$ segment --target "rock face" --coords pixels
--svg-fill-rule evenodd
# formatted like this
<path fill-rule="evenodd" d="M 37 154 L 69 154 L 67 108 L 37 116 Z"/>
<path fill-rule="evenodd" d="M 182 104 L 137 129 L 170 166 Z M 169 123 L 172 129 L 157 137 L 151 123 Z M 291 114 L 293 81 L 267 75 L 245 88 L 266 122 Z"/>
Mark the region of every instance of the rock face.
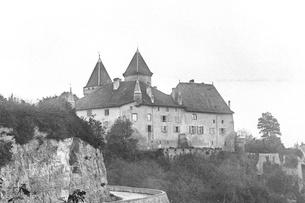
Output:
<path fill-rule="evenodd" d="M 42 136 L 38 137 L 30 142 L 24 145 L 13 144 L 12 152 L 13 154 L 11 162 L 0 169 L 1 173 L 0 176 L 0 202 L 6 202 L 13 198 L 20 199 L 14 202 L 62 202 L 67 201 L 69 194 L 71 195 L 75 190 L 86 191 L 85 202 L 101 202 L 108 198 L 109 194 L 106 188 L 107 184 L 106 174 L 106 170 L 104 165 L 102 153 L 94 148 L 90 145 L 77 138 L 70 138 L 59 141 L 47 139 Z"/>

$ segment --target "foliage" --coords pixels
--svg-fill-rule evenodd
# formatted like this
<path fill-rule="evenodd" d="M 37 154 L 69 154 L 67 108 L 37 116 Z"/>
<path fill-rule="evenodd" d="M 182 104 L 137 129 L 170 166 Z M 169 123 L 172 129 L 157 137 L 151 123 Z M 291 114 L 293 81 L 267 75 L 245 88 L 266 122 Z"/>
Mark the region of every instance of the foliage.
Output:
<path fill-rule="evenodd" d="M 39 131 L 47 133 L 47 138 L 59 140 L 71 137 L 77 137 L 87 142 L 96 148 L 100 148 L 103 146 L 104 142 L 97 132 L 99 128 L 97 123 L 92 120 L 90 124 L 76 115 L 75 111 L 67 101 L 60 97 L 52 97 L 44 98 L 35 105 L 27 103 L 22 100 L 17 99 L 12 96 L 8 99 L 1 99 L 0 106 L 0 125 L 6 127 L 12 128 L 14 137 L 17 144 L 25 144 L 31 140 L 34 136 L 35 128 L 38 128 Z"/>
<path fill-rule="evenodd" d="M 278 135 L 280 136 L 281 134 L 280 129 L 280 125 L 277 120 L 271 113 L 267 112 L 266 113 L 262 113 L 262 118 L 261 116 L 258 120 L 258 124 L 257 127 L 262 135 L 262 137 L 274 136 Z"/>
<path fill-rule="evenodd" d="M 8 200 L 8 202 L 12 202 L 14 203 L 15 201 L 19 202 L 17 201 L 25 199 L 22 197 L 25 195 L 29 197 L 30 195 L 30 191 L 27 189 L 26 184 L 21 184 L 21 185 L 18 189 L 18 190 L 17 194 L 13 195 L 15 196 L 13 197 L 12 198 Z"/>
<path fill-rule="evenodd" d="M 106 148 L 104 152 L 106 158 L 109 158 L 113 156 L 116 157 L 120 157 L 124 159 L 132 159 L 134 156 L 137 150 L 137 143 L 138 141 L 136 139 L 132 138 L 133 129 L 132 128 L 132 123 L 127 119 L 123 119 L 119 118 L 114 123 L 109 131 L 106 136 Z"/>
<path fill-rule="evenodd" d="M 282 143 L 280 138 L 274 135 L 261 139 L 253 139 L 249 141 L 245 144 L 245 150 L 246 152 L 255 153 L 280 153 L 284 150 L 284 146 Z"/>
<path fill-rule="evenodd" d="M 68 203 L 75 203 L 84 202 L 86 193 L 85 191 L 82 191 L 78 189 L 76 190 L 70 195 L 69 195 L 68 199 Z"/>
<path fill-rule="evenodd" d="M 106 127 L 101 125 L 103 124 L 100 121 L 96 120 L 92 117 L 90 117 L 88 123 L 89 125 L 92 130 L 92 135 L 97 141 L 97 145 L 100 149 L 104 148 L 105 144 Z"/>
<path fill-rule="evenodd" d="M 294 154 L 291 154 L 283 156 L 285 157 L 284 166 L 288 168 L 297 168 L 298 164 L 298 160 L 297 156 L 293 155 Z"/>
<path fill-rule="evenodd" d="M 272 193 L 282 194 L 285 195 L 289 193 L 296 193 L 298 190 L 298 186 L 294 184 L 298 182 L 296 180 L 293 176 L 287 175 L 277 164 L 273 164 L 269 163 L 267 163 L 264 169 L 264 174 L 263 175 L 266 182 L 266 186 L 269 188 Z M 265 170 L 266 167 L 267 170 Z"/>
<path fill-rule="evenodd" d="M 7 142 L 0 140 L 0 167 L 4 166 L 5 165 L 11 160 L 12 156 L 11 150 L 12 146 L 12 143 L 11 142 Z"/>
<path fill-rule="evenodd" d="M 273 170 L 262 177 L 257 176 L 255 168 L 255 164 L 244 155 L 225 152 L 208 160 L 201 157 L 193 155 L 183 155 L 174 160 L 160 161 L 160 157 L 153 158 L 155 155 L 150 156 L 146 155 L 140 159 L 134 160 L 126 160 L 114 158 L 106 164 L 109 184 L 160 189 L 166 191 L 171 202 L 183 203 L 186 202 L 205 202 L 209 203 L 216 202 L 225 202 L 227 203 L 240 202 L 254 203 L 259 202 L 272 202 L 277 203 L 286 202 L 286 198 L 284 195 L 291 193 L 298 195 L 298 191 L 293 179 L 280 170 Z M 282 184 L 277 188 L 277 184 Z"/>

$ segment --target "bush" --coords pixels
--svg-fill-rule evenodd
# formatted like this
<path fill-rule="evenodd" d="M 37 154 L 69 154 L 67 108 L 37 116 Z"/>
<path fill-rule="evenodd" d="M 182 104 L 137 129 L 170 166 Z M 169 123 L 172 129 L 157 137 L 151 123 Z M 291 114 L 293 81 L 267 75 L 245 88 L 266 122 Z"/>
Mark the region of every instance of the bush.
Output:
<path fill-rule="evenodd" d="M 241 202 L 253 203 L 260 202 L 286 202 L 286 195 L 293 193 L 296 197 L 299 194 L 294 180 L 283 172 L 278 168 L 274 168 L 267 174 L 261 177 L 257 177 L 255 167 L 250 159 L 243 155 L 230 153 L 225 153 L 220 157 L 215 157 L 209 160 L 189 154 L 180 156 L 176 159 L 171 161 L 167 160 L 159 161 L 161 157 L 153 158 L 153 152 L 150 156 L 146 151 L 146 155 L 135 161 L 119 159 L 115 158 L 106 164 L 108 178 L 109 184 L 160 189 L 166 191 L 171 202 L 183 203 L 186 202 L 205 202 L 209 203 L 216 202 L 224 202 L 228 203 Z"/>
<path fill-rule="evenodd" d="M 34 136 L 36 126 L 39 130 L 39 131 L 47 133 L 47 138 L 52 139 L 60 140 L 71 137 L 77 137 L 87 142 L 96 148 L 100 148 L 104 145 L 104 141 L 97 132 L 97 124 L 92 119 L 90 123 L 82 119 L 77 116 L 75 110 L 73 110 L 71 106 L 64 98 L 54 96 L 56 97 L 43 98 L 37 105 L 29 104 L 12 97 L 8 100 L 4 99 L 0 99 L 0 126 L 9 127 L 13 129 L 14 138 L 18 144 L 27 144 Z"/>
<path fill-rule="evenodd" d="M 261 139 L 253 139 L 249 141 L 245 144 L 245 150 L 246 152 L 255 153 L 280 153 L 284 150 L 284 146 L 282 143 L 280 138 L 275 136 L 271 136 Z"/>
<path fill-rule="evenodd" d="M 104 152 L 105 156 L 107 159 L 111 159 L 111 157 L 117 157 L 125 159 L 135 159 L 135 157 L 137 150 L 137 143 L 138 141 L 136 139 L 132 138 L 133 129 L 132 128 L 132 123 L 127 119 L 122 119 L 118 118 L 115 122 L 107 134 L 106 139 L 106 148 Z"/>
<path fill-rule="evenodd" d="M 3 165 L 4 166 L 11 160 L 12 156 L 11 150 L 12 146 L 12 143 L 11 142 L 7 142 L 0 140 L 0 169 Z"/>

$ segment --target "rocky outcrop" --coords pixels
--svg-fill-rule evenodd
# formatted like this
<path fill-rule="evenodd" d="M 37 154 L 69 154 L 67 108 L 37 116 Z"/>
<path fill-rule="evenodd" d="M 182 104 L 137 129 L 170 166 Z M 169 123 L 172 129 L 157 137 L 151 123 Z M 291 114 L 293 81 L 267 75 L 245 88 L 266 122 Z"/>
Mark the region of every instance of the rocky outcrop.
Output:
<path fill-rule="evenodd" d="M 36 138 L 24 145 L 20 145 L 13 143 L 12 154 L 12 159 L 8 164 L 1 168 L 0 181 L 0 202 L 7 202 L 11 199 L 18 200 L 14 202 L 65 202 L 74 191 L 85 191 L 85 202 L 101 202 L 108 198 L 109 194 L 106 188 L 107 184 L 106 171 L 103 161 L 103 157 L 101 152 L 90 145 L 77 138 L 70 138 L 58 141 L 45 138 L 44 134 L 36 132 Z M 8 142 L 14 140 L 2 135 L 1 139 Z"/>

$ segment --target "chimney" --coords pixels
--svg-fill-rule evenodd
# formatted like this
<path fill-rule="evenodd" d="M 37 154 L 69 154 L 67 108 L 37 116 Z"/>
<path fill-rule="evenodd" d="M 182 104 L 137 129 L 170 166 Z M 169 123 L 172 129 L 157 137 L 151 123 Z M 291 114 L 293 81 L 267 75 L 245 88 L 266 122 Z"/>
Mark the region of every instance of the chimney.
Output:
<path fill-rule="evenodd" d="M 194 79 L 192 79 L 188 82 L 190 83 L 194 83 Z"/>
<path fill-rule="evenodd" d="M 172 88 L 171 96 L 174 101 L 176 101 L 176 95 L 175 88 Z"/>
<path fill-rule="evenodd" d="M 114 78 L 113 81 L 113 90 L 115 90 L 119 89 L 121 79 L 120 81 L 120 78 Z"/>
<path fill-rule="evenodd" d="M 230 109 L 231 107 L 231 102 L 232 101 L 228 100 L 228 105 Z"/>

